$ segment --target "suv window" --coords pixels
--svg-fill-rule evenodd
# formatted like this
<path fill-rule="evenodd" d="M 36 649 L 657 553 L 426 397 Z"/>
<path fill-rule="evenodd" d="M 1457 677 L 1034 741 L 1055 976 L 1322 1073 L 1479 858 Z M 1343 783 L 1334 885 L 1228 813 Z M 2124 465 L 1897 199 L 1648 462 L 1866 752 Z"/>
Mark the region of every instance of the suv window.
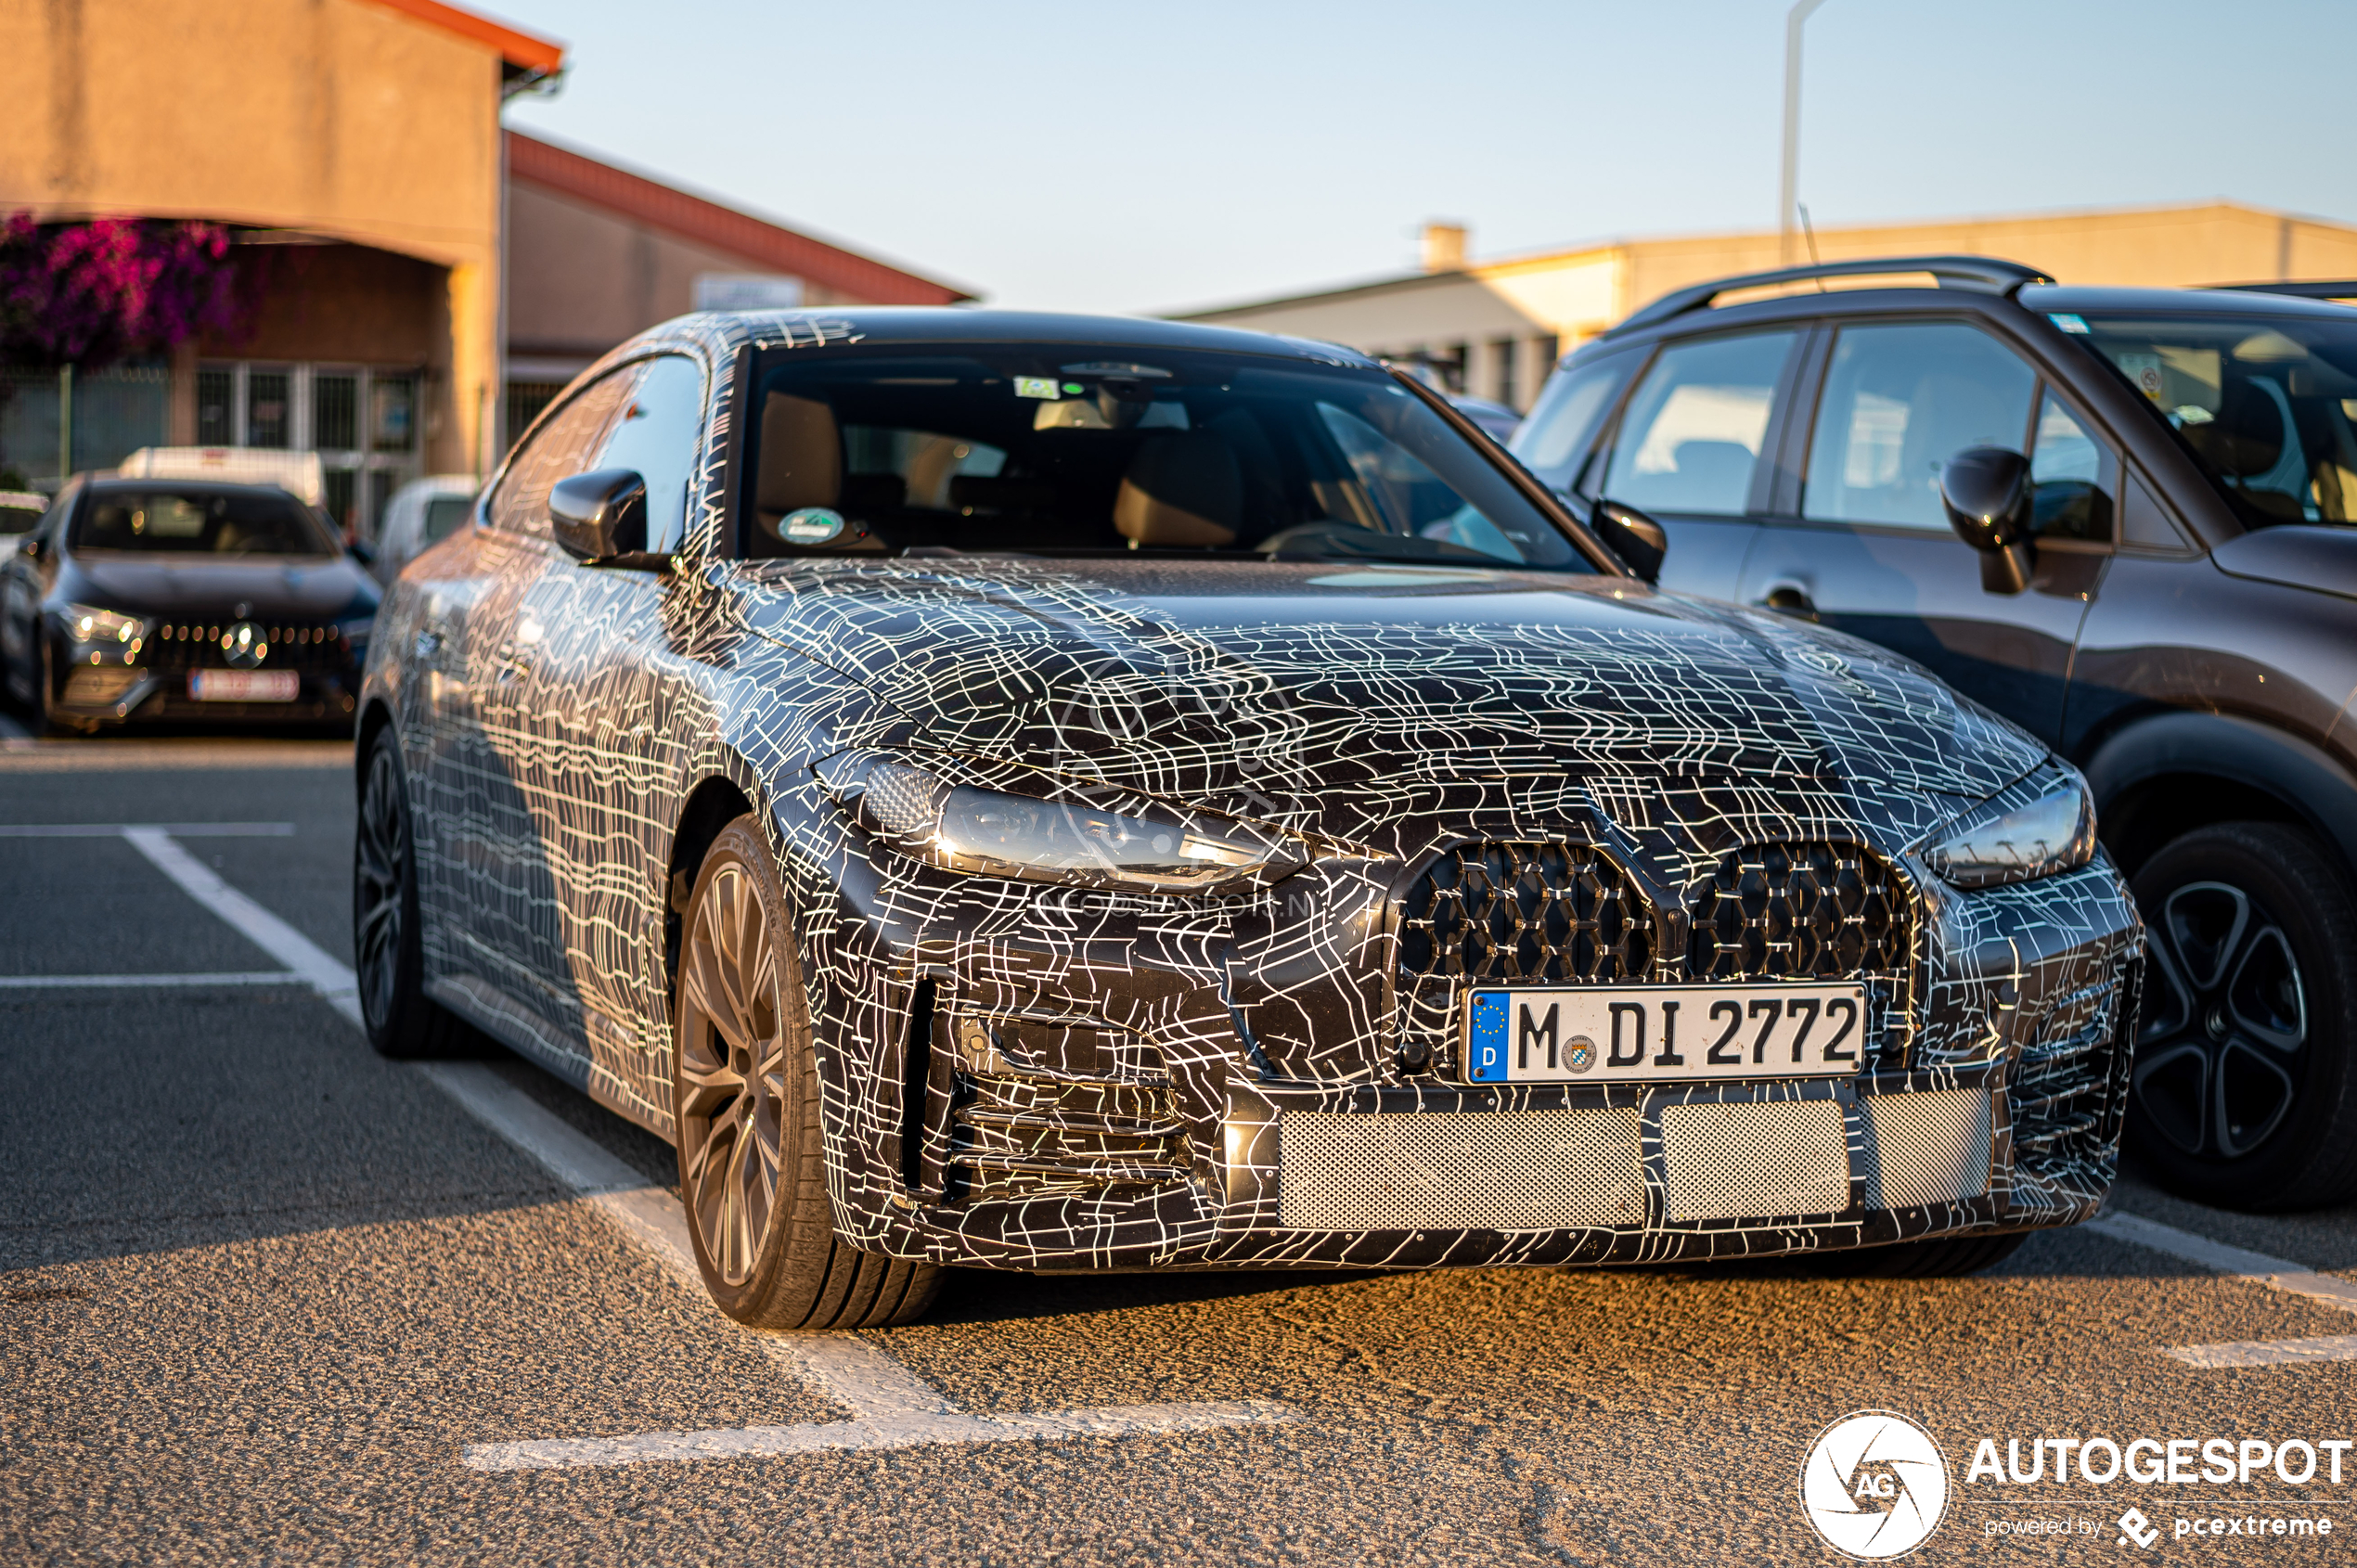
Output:
<path fill-rule="evenodd" d="M 2092 423 L 2051 385 L 2042 388 L 2031 456 L 2033 496 L 2033 533 L 2041 538 L 2064 538 L 2107 544 L 2112 540 L 2113 498 L 2118 491 L 2118 464 L 2107 446 L 2093 435 Z"/>
<path fill-rule="evenodd" d="M 2023 450 L 2038 380 L 2027 363 L 1985 333 L 1962 323 L 1897 323 L 1843 327 L 1826 370 L 1810 451 L 1801 514 L 1815 521 L 1900 525 L 1945 532 L 1949 527 L 1938 483 L 1948 458 L 1967 446 L 1990 445 Z"/>
<path fill-rule="evenodd" d="M 639 472 L 647 490 L 648 549 L 657 553 L 676 551 L 682 543 L 702 429 L 705 401 L 702 369 L 692 358 L 663 354 L 636 366 L 627 398 L 593 459 L 584 461 L 580 470 L 625 468 Z"/>
<path fill-rule="evenodd" d="M 1538 403 L 1509 442 L 1509 450 L 1545 482 L 1559 491 L 1591 495 L 1596 477 L 1587 461 L 1596 432 L 1644 356 L 1640 351 L 1626 351 L 1577 365 L 1550 379 Z"/>
<path fill-rule="evenodd" d="M 601 378 L 580 392 L 528 436 L 510 459 L 486 510 L 490 524 L 505 531 L 545 538 L 550 535 L 546 498 L 556 482 L 586 469 L 586 459 L 638 374 L 632 366 Z"/>
<path fill-rule="evenodd" d="M 1712 338 L 1679 343 L 1664 350 L 1629 403 L 1601 494 L 1641 510 L 1671 513 L 1741 515 L 1746 510 L 1755 466 L 1762 450 L 1776 385 L 1798 334 L 1788 330 Z"/>

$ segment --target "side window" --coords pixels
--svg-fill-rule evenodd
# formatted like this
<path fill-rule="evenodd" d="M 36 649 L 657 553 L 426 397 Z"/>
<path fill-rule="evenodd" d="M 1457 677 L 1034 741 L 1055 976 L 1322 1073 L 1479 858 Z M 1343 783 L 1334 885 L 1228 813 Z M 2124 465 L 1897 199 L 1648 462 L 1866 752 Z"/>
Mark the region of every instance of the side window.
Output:
<path fill-rule="evenodd" d="M 1666 348 L 1633 394 L 1624 417 L 1600 494 L 1646 512 L 1740 515 L 1746 509 L 1755 468 L 1762 450 L 1776 385 L 1798 334 L 1782 330 L 1708 339 Z"/>
<path fill-rule="evenodd" d="M 2031 457 L 2034 533 L 2041 538 L 2063 538 L 2106 544 L 2112 541 L 2114 497 L 2118 492 L 2118 465 L 2110 450 L 2092 434 L 2092 423 L 2051 386 L 2042 389 Z"/>
<path fill-rule="evenodd" d="M 1583 473 L 1596 432 L 1643 357 L 1641 351 L 1627 351 L 1575 366 L 1551 378 L 1531 413 L 1517 429 L 1509 447 L 1515 456 L 1550 486 L 1564 492 L 1587 494 L 1596 476 Z"/>
<path fill-rule="evenodd" d="M 608 375 L 581 391 L 527 439 L 513 456 L 487 507 L 490 524 L 504 531 L 544 538 L 549 535 L 547 497 L 555 482 L 588 468 L 586 460 L 638 374 L 635 366 Z"/>
<path fill-rule="evenodd" d="M 1938 485 L 1947 459 L 1968 446 L 1988 445 L 2021 450 L 2029 431 L 2037 377 L 2017 355 L 1976 328 L 1957 323 L 1848 326 L 1840 331 L 1825 376 L 1810 446 L 1802 512 L 1810 520 L 1900 525 L 1946 532 L 1949 527 Z"/>
<path fill-rule="evenodd" d="M 702 444 L 706 393 L 702 368 L 694 360 L 681 355 L 664 355 L 645 362 L 637 369 L 635 383 L 595 456 L 582 464 L 582 469 L 627 469 L 638 470 L 646 483 L 648 499 L 648 549 L 661 554 L 676 550 L 684 539 L 689 502 Z"/>

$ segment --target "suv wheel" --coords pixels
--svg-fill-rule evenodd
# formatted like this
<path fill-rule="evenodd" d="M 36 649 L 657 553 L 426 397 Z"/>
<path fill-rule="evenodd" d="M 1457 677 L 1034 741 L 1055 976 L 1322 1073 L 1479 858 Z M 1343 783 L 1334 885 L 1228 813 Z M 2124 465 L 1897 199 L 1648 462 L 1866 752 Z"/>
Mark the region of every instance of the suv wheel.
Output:
<path fill-rule="evenodd" d="M 911 1321 L 928 1306 L 941 1281 L 939 1267 L 861 1252 L 845 1244 L 832 1230 L 812 1031 L 781 880 L 754 817 L 746 815 L 724 828 L 705 855 L 687 908 L 675 1002 L 675 1106 L 680 1188 L 697 1262 L 709 1292 L 724 1313 L 741 1322 L 763 1329 L 844 1330 Z"/>
<path fill-rule="evenodd" d="M 2128 1134 L 2167 1189 L 2194 1201 L 2248 1211 L 2330 1206 L 2357 1189 L 2357 903 L 2332 856 L 2306 832 L 2273 823 L 2229 823 L 2198 829 L 2168 843 L 2140 869 L 2133 887 L 2147 927 L 2147 964 L 2130 1090 Z"/>

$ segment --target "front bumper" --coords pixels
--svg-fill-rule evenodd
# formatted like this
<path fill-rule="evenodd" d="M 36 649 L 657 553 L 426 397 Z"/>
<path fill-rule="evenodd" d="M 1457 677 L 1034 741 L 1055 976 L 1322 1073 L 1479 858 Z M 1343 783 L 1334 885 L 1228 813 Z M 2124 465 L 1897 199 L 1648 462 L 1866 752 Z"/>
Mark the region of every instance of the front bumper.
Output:
<path fill-rule="evenodd" d="M 1909 1016 L 1858 1079 L 1700 1085 L 1471 1086 L 1401 1067 L 1383 985 L 1342 939 L 1250 941 L 1248 915 L 1118 914 L 1118 899 L 1076 906 L 1070 894 L 929 873 L 864 880 L 855 860 L 799 896 L 835 902 L 805 964 L 818 1035 L 849 1047 L 822 1052 L 838 1232 L 867 1249 L 939 1263 L 1032 1270 L 1646 1263 L 1761 1256 L 2075 1223 L 2094 1215 L 2113 1182 L 2143 938 L 2127 886 L 2102 858 L 2080 872 L 1964 894 L 1917 879 L 1923 935 Z M 1342 875 L 1319 901 L 1331 919 L 1275 908 L 1334 937 L 1366 903 Z"/>

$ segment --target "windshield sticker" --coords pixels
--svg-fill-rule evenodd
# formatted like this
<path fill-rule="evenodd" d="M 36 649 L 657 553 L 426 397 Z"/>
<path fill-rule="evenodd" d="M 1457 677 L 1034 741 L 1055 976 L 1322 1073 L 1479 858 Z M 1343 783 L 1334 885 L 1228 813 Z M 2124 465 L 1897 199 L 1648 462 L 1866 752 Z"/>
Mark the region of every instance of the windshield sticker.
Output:
<path fill-rule="evenodd" d="M 846 521 L 837 512 L 826 508 L 805 508 L 788 513 L 782 521 L 781 532 L 784 538 L 795 544 L 817 545 L 831 542 L 843 532 Z"/>
<path fill-rule="evenodd" d="M 2063 332 L 2076 334 L 2087 334 L 2090 330 L 2088 324 L 2078 314 L 2049 313 L 2049 320 Z"/>
<path fill-rule="evenodd" d="M 1014 393 L 1017 397 L 1049 400 L 1054 400 L 1060 395 L 1055 379 L 1017 376 L 1012 379 Z"/>
<path fill-rule="evenodd" d="M 2160 355 L 2157 353 L 2122 353 L 2113 356 L 2121 372 L 2149 399 L 2157 405 L 2162 401 L 2165 384 Z"/>

